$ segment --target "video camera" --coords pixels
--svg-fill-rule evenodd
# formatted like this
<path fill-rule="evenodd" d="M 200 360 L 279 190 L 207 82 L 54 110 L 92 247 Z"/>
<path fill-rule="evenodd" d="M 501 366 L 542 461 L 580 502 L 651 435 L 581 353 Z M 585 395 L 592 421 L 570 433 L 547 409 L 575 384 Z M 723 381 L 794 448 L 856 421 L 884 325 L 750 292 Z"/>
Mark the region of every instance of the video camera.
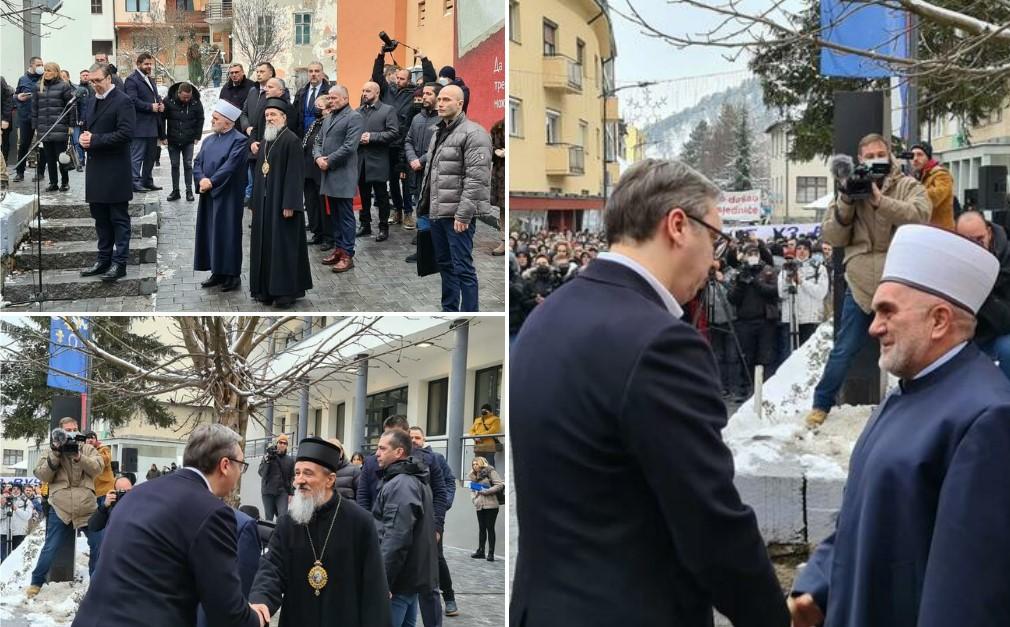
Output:
<path fill-rule="evenodd" d="M 842 154 L 833 156 L 830 163 L 830 170 L 836 181 L 836 189 L 851 200 L 864 200 L 872 197 L 872 185 L 875 181 L 878 185 L 892 170 L 892 165 L 889 161 L 854 164 L 852 158 L 848 155 Z"/>
<path fill-rule="evenodd" d="M 57 428 L 51 432 L 51 445 L 53 450 L 57 450 L 62 453 L 77 454 L 80 449 L 80 443 L 85 442 L 87 439 L 85 435 L 75 431 L 69 431 Z"/>
<path fill-rule="evenodd" d="M 276 444 L 268 446 L 265 450 L 265 457 L 266 461 L 270 461 L 278 455 L 278 448 Z"/>
<path fill-rule="evenodd" d="M 385 31 L 380 31 L 378 37 L 383 41 L 384 45 L 381 49 L 383 53 L 391 53 L 395 51 L 399 44 L 399 42 L 390 38 Z"/>

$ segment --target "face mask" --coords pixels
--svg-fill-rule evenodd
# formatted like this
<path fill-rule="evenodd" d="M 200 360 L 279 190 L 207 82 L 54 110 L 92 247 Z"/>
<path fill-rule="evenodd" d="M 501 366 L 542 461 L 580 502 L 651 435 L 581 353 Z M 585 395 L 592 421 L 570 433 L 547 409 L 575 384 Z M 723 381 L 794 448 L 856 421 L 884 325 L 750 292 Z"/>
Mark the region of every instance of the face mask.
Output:
<path fill-rule="evenodd" d="M 866 162 L 866 163 L 871 166 L 883 165 L 890 166 L 890 160 L 886 158 L 879 158 L 877 159 L 872 159 Z"/>
<path fill-rule="evenodd" d="M 823 254 L 821 253 L 816 253 L 812 255 L 811 259 L 818 264 L 823 262 Z"/>
<path fill-rule="evenodd" d="M 45 71 L 43 66 L 39 66 L 34 69 L 36 75 L 43 75 Z"/>
<path fill-rule="evenodd" d="M 756 256 L 749 256 L 748 258 L 747 256 L 747 261 L 748 265 L 753 266 L 757 266 L 760 262 L 760 257 Z"/>
<path fill-rule="evenodd" d="M 440 85 L 445 86 L 447 86 L 450 82 L 448 78 L 446 77 L 439 77 L 437 81 Z"/>

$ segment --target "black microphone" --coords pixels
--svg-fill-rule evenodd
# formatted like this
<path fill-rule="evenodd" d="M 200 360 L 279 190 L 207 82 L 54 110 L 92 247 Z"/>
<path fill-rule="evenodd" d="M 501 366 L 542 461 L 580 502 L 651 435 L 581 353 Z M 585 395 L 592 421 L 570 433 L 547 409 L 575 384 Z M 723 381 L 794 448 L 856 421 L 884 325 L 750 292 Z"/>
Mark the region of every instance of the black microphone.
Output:
<path fill-rule="evenodd" d="M 836 180 L 843 181 L 847 179 L 852 175 L 854 168 L 854 163 L 852 157 L 846 154 L 837 154 L 830 157 L 829 168 L 832 175 Z"/>

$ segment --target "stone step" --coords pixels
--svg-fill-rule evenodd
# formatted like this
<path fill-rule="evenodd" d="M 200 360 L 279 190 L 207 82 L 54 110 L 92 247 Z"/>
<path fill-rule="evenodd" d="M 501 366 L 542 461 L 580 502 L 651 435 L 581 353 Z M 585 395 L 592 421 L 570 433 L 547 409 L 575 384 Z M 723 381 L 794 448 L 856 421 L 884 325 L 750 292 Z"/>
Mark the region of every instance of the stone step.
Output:
<path fill-rule="evenodd" d="M 75 300 L 91 298 L 140 296 L 153 294 L 157 289 L 157 264 L 128 265 L 126 276 L 115 282 L 105 282 L 96 277 L 81 277 L 78 269 L 43 270 L 43 286 L 46 301 L 59 300 Z M 38 288 L 38 273 L 25 271 L 8 276 L 3 289 L 3 300 L 15 304 L 35 301 Z"/>
<path fill-rule="evenodd" d="M 84 241 L 93 242 L 97 240 L 93 218 L 64 218 L 44 220 L 42 226 L 42 241 L 59 241 L 63 242 L 76 241 Z M 159 223 L 157 213 L 150 213 L 136 218 L 131 219 L 131 239 L 146 237 L 156 237 Z M 38 240 L 36 223 L 32 222 L 30 226 L 30 239 L 34 241 Z"/>
<path fill-rule="evenodd" d="M 44 243 L 42 247 L 41 265 L 44 270 L 57 269 L 81 269 L 89 267 L 95 262 L 96 252 L 96 245 L 94 241 L 55 241 Z M 129 254 L 129 265 L 157 263 L 157 237 L 145 237 L 131 240 Z M 21 270 L 36 270 L 39 266 L 39 260 L 37 244 L 21 248 L 16 257 L 16 269 Z"/>
<path fill-rule="evenodd" d="M 91 219 L 89 204 L 78 200 L 70 201 L 59 201 L 55 199 L 48 199 L 43 195 L 41 203 L 41 208 L 43 219 L 85 218 Z M 157 212 L 159 208 L 159 202 L 157 198 L 148 198 L 138 195 L 129 204 L 128 211 L 131 217 L 137 217 L 147 214 Z"/>

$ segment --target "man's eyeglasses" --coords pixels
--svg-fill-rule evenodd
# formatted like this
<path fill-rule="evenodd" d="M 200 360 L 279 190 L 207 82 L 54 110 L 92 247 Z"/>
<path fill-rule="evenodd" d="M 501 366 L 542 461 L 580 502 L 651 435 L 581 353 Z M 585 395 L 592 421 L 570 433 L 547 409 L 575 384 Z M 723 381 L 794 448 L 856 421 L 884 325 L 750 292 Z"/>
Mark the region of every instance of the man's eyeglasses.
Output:
<path fill-rule="evenodd" d="M 101 83 L 105 81 L 107 77 L 104 77 L 100 78 L 92 78 L 88 81 L 92 84 L 97 84 Z"/>
<path fill-rule="evenodd" d="M 690 215 L 685 212 L 685 215 L 691 220 L 705 227 L 710 233 L 713 245 L 713 257 L 716 259 L 721 259 L 730 245 L 730 238 L 719 230 L 714 227 L 703 220 Z"/>
<path fill-rule="evenodd" d="M 247 462 L 230 457 L 225 458 L 242 466 L 241 474 L 245 474 L 249 467 L 249 465 Z"/>

